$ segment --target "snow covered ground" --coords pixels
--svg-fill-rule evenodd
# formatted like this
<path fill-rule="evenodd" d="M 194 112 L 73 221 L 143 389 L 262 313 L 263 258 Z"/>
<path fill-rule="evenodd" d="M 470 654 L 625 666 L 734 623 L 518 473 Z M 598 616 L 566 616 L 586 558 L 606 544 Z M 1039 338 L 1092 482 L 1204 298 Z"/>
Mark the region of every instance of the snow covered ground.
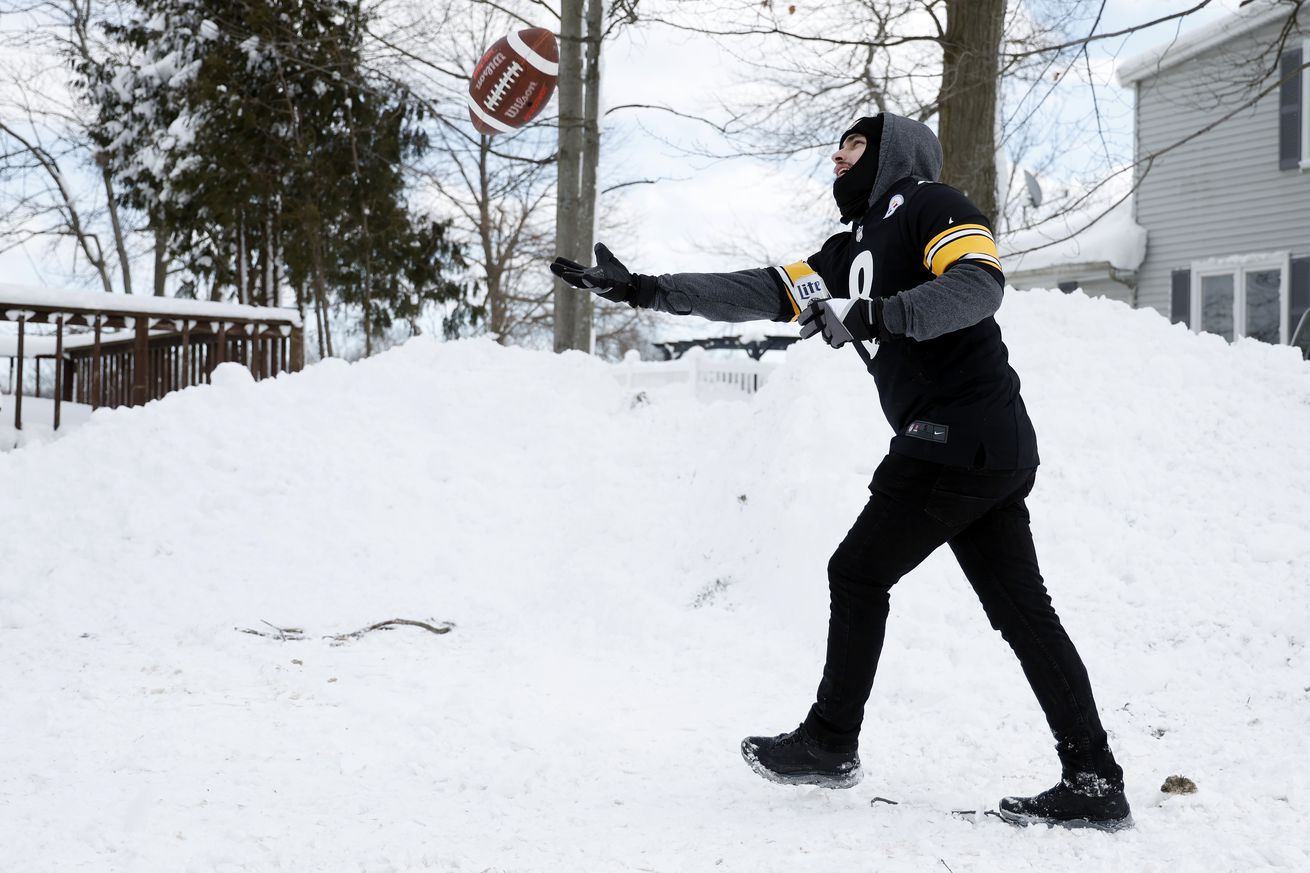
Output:
<path fill-rule="evenodd" d="M 92 412 L 90 405 L 67 402 L 60 403 L 60 429 L 56 432 L 53 427 L 54 401 L 47 397 L 38 398 L 26 395 L 22 397 L 22 430 L 14 428 L 14 417 L 16 398 L 11 394 L 0 394 L 0 454 L 38 442 L 49 442 L 59 438 L 88 421 Z"/>
<path fill-rule="evenodd" d="M 334 360 L 256 385 L 240 369 L 140 409 L 103 410 L 61 440 L 0 455 L 0 867 L 16 871 L 829 871 L 1300 870 L 1310 864 L 1310 765 L 1303 740 L 1310 715 L 1310 463 L 1310 368 L 1289 349 L 1194 335 L 1154 314 L 1079 295 L 1011 293 L 1000 315 L 1041 441 L 1044 465 L 1030 503 L 1048 585 L 1087 661 L 1128 785 L 1138 827 L 1121 835 L 1029 828 L 949 814 L 1050 785 L 1058 775 L 1050 738 L 1018 668 L 945 550 L 900 584 L 863 742 L 864 781 L 850 792 L 787 788 L 760 781 L 738 758 L 742 735 L 789 730 L 803 717 L 819 677 L 826 622 L 825 559 L 857 512 L 889 434 L 855 354 L 801 344 L 751 402 L 701 403 L 677 385 L 635 398 L 594 358 L 422 340 L 352 366 Z M 455 622 L 444 636 L 409 626 L 336 645 L 323 638 L 394 617 Z M 1165 797 L 1157 789 L 1174 772 L 1196 780 L 1198 794 Z M 238 632 L 267 625 L 302 628 L 307 640 L 282 640 Z"/>

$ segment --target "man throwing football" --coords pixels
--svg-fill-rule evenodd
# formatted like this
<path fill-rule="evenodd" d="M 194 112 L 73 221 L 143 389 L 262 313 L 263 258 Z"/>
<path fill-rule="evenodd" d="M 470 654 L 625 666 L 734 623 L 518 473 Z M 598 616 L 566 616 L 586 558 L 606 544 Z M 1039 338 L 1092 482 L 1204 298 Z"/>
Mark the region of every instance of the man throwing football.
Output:
<path fill-rule="evenodd" d="M 870 499 L 828 563 L 830 611 L 826 659 L 815 702 L 797 729 L 774 737 L 747 737 L 741 754 L 755 772 L 775 782 L 847 788 L 861 779 L 858 738 L 882 650 L 891 587 L 943 544 L 951 548 L 992 624 L 1012 647 L 1054 735 L 1063 777 L 1057 785 L 1034 796 L 1002 798 L 998 812 L 1009 821 L 1118 829 L 1132 824 L 1121 771 L 1107 743 L 1084 664 L 1054 610 L 1038 566 L 1025 499 L 1033 488 L 1039 459 L 1036 438 L 994 314 L 1002 302 L 1004 277 L 989 221 L 963 193 L 937 181 L 943 160 L 940 142 L 926 125 L 885 112 L 858 120 L 838 141 L 833 192 L 847 230 L 832 236 L 814 255 L 790 265 L 729 273 L 641 275 L 631 273 L 601 244 L 593 268 L 558 258 L 550 269 L 569 283 L 617 303 L 722 321 L 799 320 L 802 338 L 820 336 L 834 348 L 855 343 L 877 385 L 882 408 L 895 433 L 870 485 Z"/>

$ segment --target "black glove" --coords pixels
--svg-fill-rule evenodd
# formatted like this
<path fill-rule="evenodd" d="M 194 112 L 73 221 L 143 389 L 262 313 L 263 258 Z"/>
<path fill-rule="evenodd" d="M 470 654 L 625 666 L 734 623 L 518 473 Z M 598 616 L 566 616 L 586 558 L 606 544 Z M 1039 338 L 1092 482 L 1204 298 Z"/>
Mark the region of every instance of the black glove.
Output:
<path fill-rule="evenodd" d="M 805 339 L 820 333 L 828 344 L 834 348 L 839 348 L 851 341 L 884 340 L 891 336 L 881 324 L 882 299 L 853 298 L 849 299 L 829 298 L 813 302 L 801 315 L 799 321 L 801 338 Z"/>
<path fill-rule="evenodd" d="M 574 288 L 590 290 L 606 300 L 625 303 L 635 308 L 650 308 L 654 304 L 657 290 L 655 277 L 630 273 L 626 267 L 616 259 L 604 244 L 598 242 L 595 246 L 596 266 L 587 268 L 567 258 L 558 257 L 549 267 L 552 273 Z"/>

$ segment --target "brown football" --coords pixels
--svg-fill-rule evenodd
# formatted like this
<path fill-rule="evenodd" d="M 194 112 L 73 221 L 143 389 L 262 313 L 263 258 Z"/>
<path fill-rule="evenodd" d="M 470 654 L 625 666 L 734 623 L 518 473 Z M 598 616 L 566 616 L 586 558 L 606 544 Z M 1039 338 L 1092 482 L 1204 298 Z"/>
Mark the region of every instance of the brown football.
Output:
<path fill-rule="evenodd" d="M 470 80 L 468 102 L 471 121 L 480 133 L 491 135 L 513 131 L 527 124 L 545 107 L 554 91 L 558 75 L 558 48 L 554 33 L 542 28 L 532 28 L 511 33 L 495 42 L 484 55 L 475 68 Z"/>

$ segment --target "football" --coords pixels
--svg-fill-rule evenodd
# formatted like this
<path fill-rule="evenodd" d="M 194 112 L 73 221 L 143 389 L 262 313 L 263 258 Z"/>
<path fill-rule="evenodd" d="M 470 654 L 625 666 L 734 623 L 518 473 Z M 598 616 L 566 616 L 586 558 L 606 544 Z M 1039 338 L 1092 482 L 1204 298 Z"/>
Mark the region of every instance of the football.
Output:
<path fill-rule="evenodd" d="M 553 93 L 557 82 L 559 53 L 554 33 L 542 28 L 532 28 L 511 33 L 495 42 L 477 64 L 470 79 L 468 102 L 472 125 L 481 133 L 491 135 L 513 131 L 527 124 L 545 107 Z"/>

